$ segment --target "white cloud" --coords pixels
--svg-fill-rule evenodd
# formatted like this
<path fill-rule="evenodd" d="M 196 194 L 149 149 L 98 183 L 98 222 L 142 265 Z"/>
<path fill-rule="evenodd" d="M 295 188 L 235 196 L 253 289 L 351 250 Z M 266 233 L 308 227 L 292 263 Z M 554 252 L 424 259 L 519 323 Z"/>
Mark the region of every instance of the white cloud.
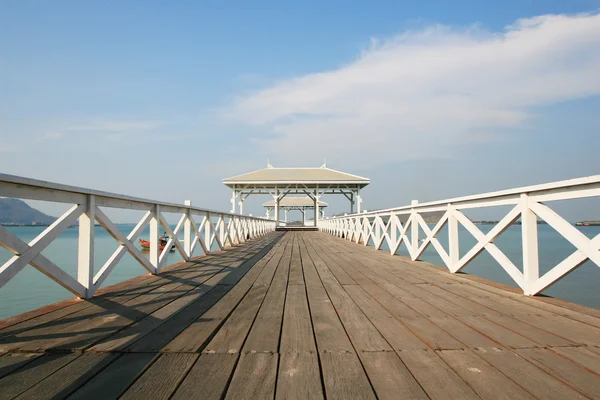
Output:
<path fill-rule="evenodd" d="M 368 50 L 362 52 L 356 60 L 339 69 L 288 79 L 241 98 L 228 110 L 228 114 L 255 130 L 263 129 L 266 134 L 253 137 L 267 153 L 284 155 L 291 162 L 343 155 L 346 159 L 359 156 L 362 162 L 375 163 L 401 159 L 443 156 L 449 152 L 448 146 L 474 142 L 496 140 L 508 128 L 521 128 L 536 107 L 600 94 L 600 14 L 583 14 L 574 16 L 548 15 L 518 20 L 501 32 L 487 32 L 476 26 L 461 30 L 440 26 L 407 32 L 387 40 L 373 39 Z"/>

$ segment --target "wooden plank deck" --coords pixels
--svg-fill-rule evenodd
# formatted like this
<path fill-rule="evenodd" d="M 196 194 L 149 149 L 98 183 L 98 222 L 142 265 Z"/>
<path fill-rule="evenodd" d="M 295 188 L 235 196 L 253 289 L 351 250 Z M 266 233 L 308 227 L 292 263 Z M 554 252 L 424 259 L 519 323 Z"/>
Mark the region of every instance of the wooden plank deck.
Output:
<path fill-rule="evenodd" d="M 123 398 L 132 399 L 377 399 L 553 399 L 600 398 L 600 312 L 556 299 L 525 297 L 501 285 L 474 277 L 450 274 L 439 267 L 394 256 L 318 232 L 275 232 L 218 254 L 175 265 L 159 276 L 143 276 L 108 289 L 90 301 L 67 301 L 0 322 L 0 399 L 52 398 L 91 399 Z"/>

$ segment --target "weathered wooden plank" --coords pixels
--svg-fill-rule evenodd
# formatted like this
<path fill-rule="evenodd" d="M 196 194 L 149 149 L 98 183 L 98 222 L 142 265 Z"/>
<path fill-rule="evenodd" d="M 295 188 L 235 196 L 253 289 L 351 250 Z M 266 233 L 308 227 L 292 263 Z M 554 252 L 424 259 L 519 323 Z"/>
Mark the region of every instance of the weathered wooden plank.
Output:
<path fill-rule="evenodd" d="M 69 400 L 100 400 L 118 398 L 146 369 L 157 356 L 152 353 L 136 353 L 134 354 L 123 354 L 115 361 L 97 374 L 69 397 Z"/>
<path fill-rule="evenodd" d="M 503 399 L 507 400 L 522 399 L 534 399 L 533 396 L 496 369 L 469 350 L 445 350 L 437 352 L 446 363 L 476 392 L 483 398 L 488 399 Z"/>
<path fill-rule="evenodd" d="M 249 290 L 256 282 L 260 275 L 266 276 L 264 271 L 268 263 L 273 263 L 277 264 L 283 253 L 283 249 L 287 240 L 284 238 L 252 269 L 221 299 L 199 318 L 192 323 L 163 348 L 163 352 L 182 352 L 202 350 L 211 338 L 213 334 L 239 303 Z M 275 269 L 270 269 L 272 275 Z"/>
<path fill-rule="evenodd" d="M 159 351 L 171 341 L 194 321 L 202 315 L 229 291 L 231 287 L 228 285 L 218 285 L 195 302 L 170 318 L 164 323 L 132 344 L 126 347 L 126 351 L 135 352 Z"/>
<path fill-rule="evenodd" d="M 138 311 L 144 315 L 136 317 L 132 320 L 125 318 L 111 321 L 101 325 L 103 329 L 99 332 L 84 332 L 78 335 L 74 343 L 70 341 L 54 345 L 54 349 L 62 349 L 77 350 L 92 346 L 95 343 L 102 342 L 102 351 L 111 350 L 115 348 L 121 348 L 133 340 L 137 340 L 156 327 L 160 325 L 172 316 L 210 291 L 213 286 L 206 283 L 219 271 L 216 270 L 186 278 L 186 282 L 167 293 L 152 300 L 148 304 L 141 305 Z M 117 338 L 113 335 L 117 332 Z"/>
<path fill-rule="evenodd" d="M 290 265 L 289 280 L 289 285 L 304 285 L 304 279 L 302 270 L 302 266 L 298 241 L 298 233 L 293 233 L 293 246 Z"/>
<path fill-rule="evenodd" d="M 76 359 L 79 355 L 71 354 L 50 354 L 39 357 L 25 366 L 28 368 L 22 368 L 0 379 L 0 399 L 13 399 L 64 366 Z"/>
<path fill-rule="evenodd" d="M 430 398 L 434 400 L 459 399 L 469 400 L 480 399 L 480 397 L 434 352 L 429 350 L 407 351 L 399 352 L 398 354 L 407 367 Z"/>
<path fill-rule="evenodd" d="M 463 322 L 478 332 L 497 342 L 503 347 L 516 348 L 530 348 L 538 346 L 538 344 L 510 330 L 496 324 L 482 317 L 476 316 L 468 316 L 459 318 Z"/>
<path fill-rule="evenodd" d="M 331 400 L 364 399 L 376 399 L 373 390 L 356 354 L 352 352 L 322 352 L 320 356 L 322 367 L 323 381 L 327 399 Z"/>
<path fill-rule="evenodd" d="M 348 334 L 352 342 L 358 351 L 392 351 L 391 347 L 351 298 L 327 268 L 326 264 L 315 262 L 317 255 L 312 252 L 311 257 L 318 271 L 328 295 Z"/>
<path fill-rule="evenodd" d="M 188 400 L 200 397 L 205 400 L 213 400 L 222 399 L 228 386 L 229 380 L 233 372 L 239 356 L 238 354 L 202 354 L 183 381 L 173 396 L 172 400 Z"/>
<path fill-rule="evenodd" d="M 422 317 L 422 315 L 407 305 L 384 290 L 379 285 L 373 284 L 360 284 L 361 288 L 365 291 L 398 318 L 415 318 Z"/>
<path fill-rule="evenodd" d="M 226 394 L 225 399 L 262 399 L 273 398 L 275 394 L 277 367 L 278 358 L 276 354 L 266 353 L 249 353 L 245 354 L 241 354 L 240 359 L 234 373 L 233 377 Z"/>
<path fill-rule="evenodd" d="M 537 296 L 533 297 L 527 296 L 523 296 L 517 288 L 472 275 L 461 274 L 460 276 L 452 276 L 456 279 L 482 290 L 515 300 L 538 309 L 547 311 L 573 319 L 596 327 L 600 327 L 600 310 L 593 308 L 571 303 L 562 299 L 555 298 L 544 296 Z M 426 267 L 432 269 L 436 266 L 427 265 Z M 529 312 L 536 313 L 535 309 Z"/>
<path fill-rule="evenodd" d="M 380 286 L 374 284 L 364 285 L 360 284 L 362 288 L 412 331 L 418 337 L 432 349 L 460 349 L 464 347 L 461 343 L 423 316 L 383 290 Z"/>
<path fill-rule="evenodd" d="M 304 399 L 322 399 L 324 398 L 319 369 L 318 357 L 316 353 L 303 353 L 284 353 L 280 355 L 279 370 L 276 388 L 276 399 L 295 399 L 299 400 Z"/>
<path fill-rule="evenodd" d="M 141 377 L 119 398 L 123 399 L 167 399 L 171 396 L 199 356 L 198 354 L 163 354 L 149 369 L 145 371 Z"/>
<path fill-rule="evenodd" d="M 31 362 L 42 355 L 33 353 L 8 353 L 0 356 L 0 378 L 8 375 L 14 371 Z"/>
<path fill-rule="evenodd" d="M 154 330 L 146 329 L 142 332 L 143 334 L 137 336 L 135 341 L 127 347 L 127 351 L 156 351 L 160 350 L 187 328 L 222 298 L 231 289 L 231 285 L 222 285 L 223 278 L 228 276 L 225 268 L 204 282 L 201 286 L 199 290 L 204 288 L 211 289 L 185 308 L 175 306 L 173 315 L 165 321 L 158 324 Z M 244 270 L 244 273 L 237 276 L 236 280 L 230 280 L 234 283 L 243 278 L 244 274 L 258 262 L 268 251 L 269 247 L 267 246 L 248 259 L 240 260 L 233 264 L 234 271 Z M 129 332 L 123 332 L 124 335 Z"/>
<path fill-rule="evenodd" d="M 291 246 L 287 245 L 284 254 L 280 261 L 267 293 L 245 343 L 243 349 L 244 352 L 269 352 L 274 353 L 278 352 L 286 292 L 289 273 L 291 254 Z"/>
<path fill-rule="evenodd" d="M 118 357 L 118 354 L 83 354 L 55 372 L 44 380 L 39 382 L 16 398 L 19 399 L 46 399 L 50 398 L 54 399 L 65 398 L 80 387 L 97 373 Z"/>
<path fill-rule="evenodd" d="M 167 321 L 171 317 L 185 307 L 210 291 L 213 288 L 206 285 L 201 285 L 195 290 L 191 290 L 168 304 L 160 308 L 146 317 L 113 334 L 107 335 L 101 340 L 96 339 L 96 344 L 90 347 L 90 351 L 111 351 L 124 348 L 138 340 Z"/>
<path fill-rule="evenodd" d="M 520 349 L 515 351 L 517 353 L 548 373 L 591 398 L 600 398 L 600 375 L 589 371 L 567 358 L 561 356 L 549 349 L 538 349 Z"/>
<path fill-rule="evenodd" d="M 427 399 L 429 398 L 395 352 L 362 352 L 360 357 L 368 376 L 375 391 L 378 399 Z"/>
<path fill-rule="evenodd" d="M 91 349 L 95 351 L 107 351 L 124 347 L 138 341 L 144 336 L 160 326 L 173 316 L 176 321 L 188 320 L 192 318 L 196 319 L 201 311 L 213 304 L 218 295 L 224 295 L 230 288 L 219 284 L 230 277 L 229 269 L 224 267 L 211 276 L 199 282 L 199 285 L 167 305 L 161 308 L 147 317 L 112 336 L 108 337 Z M 235 283 L 264 256 L 270 247 L 267 246 L 238 266 L 232 264 L 233 273 L 241 273 L 237 275 L 236 280 L 229 279 L 228 281 Z M 167 329 L 163 327 L 162 331 L 173 328 L 172 322 Z M 206 299 L 202 299 L 208 292 L 212 292 Z M 186 316 L 177 316 L 178 312 L 183 312 Z M 192 307 L 192 309 L 186 309 L 187 306 Z"/>
<path fill-rule="evenodd" d="M 372 298 L 358 285 L 344 286 L 346 291 L 380 333 L 395 350 L 405 350 L 426 349 L 429 347 L 416 336 L 391 314 Z"/>
<path fill-rule="evenodd" d="M 510 351 L 497 349 L 493 350 L 489 350 L 479 349 L 474 352 L 484 359 L 511 379 L 539 399 L 569 399 L 586 398 L 580 394 L 561 382 L 551 377 L 539 368 Z"/>
<path fill-rule="evenodd" d="M 254 285 L 270 285 L 273 279 L 274 272 L 282 261 L 284 254 L 289 254 L 290 249 L 290 240 L 291 236 L 287 235 L 284 238 L 283 243 L 278 247 L 277 252 L 278 254 L 268 261 L 261 273 L 255 281 Z M 289 255 L 287 257 L 288 261 L 288 265 L 290 260 Z"/>
<path fill-rule="evenodd" d="M 448 350 L 453 349 L 461 349 L 466 348 L 464 344 L 457 340 L 449 333 L 433 323 L 432 321 L 424 317 L 417 317 L 413 318 L 409 317 L 400 319 L 412 332 L 424 342 L 426 343 L 429 348 L 437 350 L 446 349 Z"/>
<path fill-rule="evenodd" d="M 453 291 L 460 292 L 460 289 L 456 289 L 447 287 L 443 289 L 430 285 L 423 289 L 440 297 L 471 311 L 476 315 L 481 316 L 497 325 L 510 330 L 540 345 L 549 346 L 566 346 L 573 345 L 573 343 L 565 339 L 547 332 L 525 323 L 507 315 L 483 306 L 471 300 L 457 295 Z"/>
<path fill-rule="evenodd" d="M 379 286 L 393 296 L 422 316 L 429 318 L 434 317 L 446 317 L 448 314 L 410 293 L 394 284 L 383 284 Z"/>
<path fill-rule="evenodd" d="M 305 284 L 308 287 L 322 287 L 321 280 L 317 272 L 313 262 L 309 255 L 307 250 L 306 243 L 303 236 L 301 236 L 301 240 L 299 242 L 300 253 L 303 272 Z"/>
<path fill-rule="evenodd" d="M 328 266 L 335 268 L 332 271 L 340 283 L 345 284 L 346 276 L 353 280 L 348 284 L 372 284 L 375 283 L 363 273 L 363 267 L 360 263 L 360 258 L 354 258 L 348 257 L 345 253 L 341 252 L 335 254 L 328 250 L 329 246 L 322 243 L 318 245 L 320 251 L 319 253 Z M 342 271 L 346 274 L 339 278 L 337 271 Z"/>
<path fill-rule="evenodd" d="M 346 285 L 357 284 L 344 269 L 338 263 L 334 261 L 333 257 L 330 257 L 327 252 L 321 248 L 317 242 L 312 242 L 308 252 L 312 250 L 314 254 L 318 254 L 318 257 L 313 257 L 313 261 L 315 265 L 319 264 L 326 265 L 328 270 L 335 278 L 341 285 Z"/>
<path fill-rule="evenodd" d="M 215 336 L 206 347 L 203 352 L 208 353 L 230 353 L 232 354 L 240 352 L 242 346 L 255 319 L 259 309 L 265 297 L 268 288 L 264 286 L 253 286 L 223 325 L 219 329 Z"/>
<path fill-rule="evenodd" d="M 300 353 L 305 352 L 316 353 L 316 349 L 306 292 L 304 285 L 292 285 L 290 281 L 287 291 L 280 347 L 280 353 Z"/>
<path fill-rule="evenodd" d="M 591 351 L 587 348 L 583 347 L 556 347 L 552 349 L 552 350 L 564 356 L 599 375 L 600 375 L 600 355 Z"/>
<path fill-rule="evenodd" d="M 354 349 L 340 320 L 324 288 L 315 286 L 307 286 L 310 309 L 312 317 L 312 322 L 319 352 L 354 352 Z"/>
<path fill-rule="evenodd" d="M 465 346 L 470 348 L 489 347 L 497 347 L 498 344 L 463 323 L 459 320 L 410 293 L 406 292 L 395 285 L 380 285 L 390 294 L 407 304 L 449 335 Z"/>
<path fill-rule="evenodd" d="M 556 335 L 567 339 L 574 343 L 600 345 L 600 329 L 582 322 L 526 305 L 510 298 L 504 297 L 498 294 L 489 292 L 473 286 L 465 285 L 464 289 L 465 293 L 471 300 L 497 311 L 510 315 L 514 318 Z M 564 334 L 566 325 L 568 328 L 568 338 Z"/>
<path fill-rule="evenodd" d="M 501 346 L 489 338 L 466 325 L 456 318 L 451 316 L 446 317 L 436 317 L 429 319 L 435 324 L 445 331 L 452 335 L 456 339 L 467 347 L 472 349 L 477 348 L 495 348 Z"/>

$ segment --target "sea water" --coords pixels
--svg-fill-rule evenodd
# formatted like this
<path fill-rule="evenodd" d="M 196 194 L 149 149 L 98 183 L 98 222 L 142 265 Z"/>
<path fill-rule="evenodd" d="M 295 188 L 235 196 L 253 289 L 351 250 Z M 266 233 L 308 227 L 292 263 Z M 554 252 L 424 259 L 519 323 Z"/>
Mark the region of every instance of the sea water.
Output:
<path fill-rule="evenodd" d="M 15 315 L 55 302 L 73 297 L 71 293 L 31 266 L 27 266 L 0 290 L 0 320 Z M 588 260 L 573 272 L 543 292 L 543 294 L 565 299 L 575 303 L 600 308 L 600 268 Z M 575 251 L 574 247 L 548 225 L 538 225 L 540 272 L 541 276 Z M 68 228 L 41 253 L 74 277 L 76 276 L 77 262 L 78 228 Z M 484 250 L 461 271 L 502 283 L 517 286 L 499 264 Z M 521 225 L 512 225 L 494 243 L 518 268 L 522 270 L 521 233 Z M 114 284 L 149 272 L 127 253 L 104 282 L 103 286 Z M 95 229 L 95 271 L 99 271 L 106 261 L 117 248 L 118 244 L 102 227 L 98 226 Z M 46 228 L 42 227 L 8 227 L 9 230 L 26 242 L 30 242 Z M 467 253 L 477 241 L 460 225 L 459 230 L 459 247 L 461 256 Z M 421 256 L 421 260 L 440 265 L 444 264 L 431 244 Z M 591 238 L 600 234 L 600 227 L 579 227 L 580 231 Z M 176 250 L 170 253 L 164 265 L 172 264 L 183 260 Z M 437 236 L 442 246 L 448 248 L 447 231 L 444 227 Z M 0 248 L 0 265 L 10 259 L 12 254 Z M 127 235 L 135 226 L 128 224 L 119 224 L 119 229 Z M 490 225 L 478 225 L 484 234 L 494 227 Z M 402 245 L 396 254 L 408 256 L 406 248 Z M 193 256 L 202 255 L 202 249 L 197 245 Z M 148 238 L 148 229 L 139 236 L 143 238 Z M 389 250 L 384 243 L 382 250 Z"/>

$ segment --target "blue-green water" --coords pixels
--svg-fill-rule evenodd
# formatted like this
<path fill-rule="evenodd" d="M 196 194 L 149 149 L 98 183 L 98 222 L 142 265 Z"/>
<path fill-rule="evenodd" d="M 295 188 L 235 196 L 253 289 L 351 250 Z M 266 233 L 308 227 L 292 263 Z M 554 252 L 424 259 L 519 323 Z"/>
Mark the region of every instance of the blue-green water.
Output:
<path fill-rule="evenodd" d="M 559 281 L 541 293 L 543 294 L 568 300 L 572 302 L 600 309 L 600 267 L 588 260 L 583 264 Z M 547 224 L 539 224 L 538 230 L 540 277 L 573 253 L 577 249 Z M 519 287 L 488 252 L 484 250 L 461 271 L 515 287 Z M 500 236 L 493 242 L 522 272 L 521 225 L 512 225 Z M 459 224 L 459 249 L 461 258 L 477 243 L 473 237 L 463 226 Z M 443 262 L 432 245 L 429 245 L 422 255 L 420 260 L 443 266 Z M 580 231 L 591 239 L 600 233 L 600 226 L 579 227 Z M 436 236 L 446 251 L 448 251 L 448 234 L 446 226 Z M 486 235 L 495 225 L 478 225 L 479 229 Z M 406 247 L 402 244 L 397 254 L 410 257 Z M 383 243 L 382 250 L 389 251 L 387 244 Z M 421 230 L 419 238 L 426 238 L 425 234 Z"/>
<path fill-rule="evenodd" d="M 72 297 L 70 293 L 31 266 L 28 266 L 0 290 L 0 320 L 24 312 L 58 301 Z M 544 292 L 544 294 L 565 299 L 580 304 L 600 308 L 600 268 L 593 263 L 588 261 L 570 274 Z M 539 242 L 540 274 L 544 273 L 575 251 L 573 246 L 547 225 L 539 225 L 538 238 Z M 66 230 L 41 253 L 73 276 L 76 276 L 78 230 L 75 227 Z M 506 272 L 487 252 L 483 251 L 462 271 L 516 287 Z M 522 268 L 521 239 L 521 227 L 517 225 L 510 227 L 494 242 L 518 268 Z M 148 272 L 127 253 L 102 285 L 107 286 Z M 118 246 L 115 240 L 101 227 L 96 227 L 95 236 L 95 269 L 97 272 Z M 27 243 L 43 231 L 44 227 L 11 227 L 10 230 Z M 468 232 L 460 227 L 459 234 L 461 256 L 467 253 L 476 242 Z M 439 265 L 444 265 L 432 246 L 428 246 L 421 259 Z M 581 227 L 580 230 L 590 238 L 600 234 L 600 227 Z M 179 252 L 171 252 L 165 265 L 181 261 Z M 443 247 L 447 249 L 447 232 L 444 228 L 437 236 Z M 12 255 L 0 247 L 0 265 L 8 260 Z M 133 229 L 134 225 L 121 224 L 118 229 L 127 234 Z M 492 225 L 482 225 L 478 227 L 485 233 L 492 229 Z M 406 248 L 402 245 L 397 254 L 408 256 Z M 197 245 L 194 256 L 203 254 L 201 248 Z M 147 231 L 140 236 L 143 238 L 148 236 Z"/>

